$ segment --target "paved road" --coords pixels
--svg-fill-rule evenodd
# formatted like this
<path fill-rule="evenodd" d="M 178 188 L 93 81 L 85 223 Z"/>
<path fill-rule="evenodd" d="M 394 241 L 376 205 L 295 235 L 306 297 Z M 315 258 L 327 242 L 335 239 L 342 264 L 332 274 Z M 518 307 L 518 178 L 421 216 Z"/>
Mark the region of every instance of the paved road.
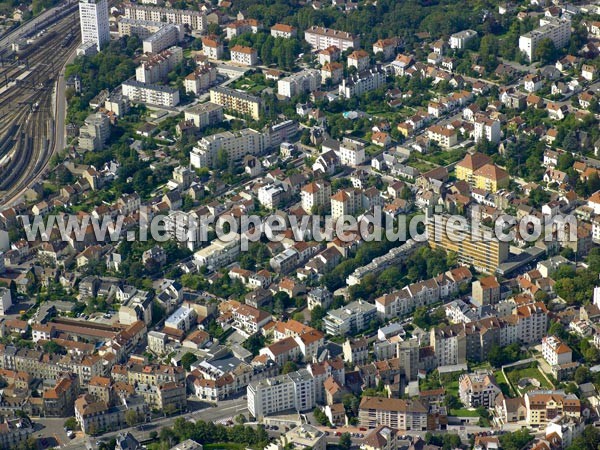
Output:
<path fill-rule="evenodd" d="M 55 96 L 55 127 L 54 152 L 59 152 L 63 150 L 65 146 L 66 132 L 66 111 L 67 107 L 65 94 L 66 88 L 65 69 L 66 65 L 70 64 L 76 57 L 76 50 L 73 51 L 59 73 L 57 80 Z"/>
<path fill-rule="evenodd" d="M 69 442 L 61 442 L 61 448 L 72 450 L 87 450 L 96 448 L 95 444 L 99 439 L 108 440 L 115 437 L 120 433 L 125 432 L 130 432 L 137 440 L 147 440 L 152 431 L 160 432 L 160 429 L 166 426 L 171 426 L 176 419 L 181 417 L 193 420 L 203 420 L 209 422 L 217 422 L 226 419 L 233 418 L 240 414 L 247 414 L 247 400 L 243 398 L 238 398 L 231 400 L 220 401 L 218 407 L 210 407 L 196 411 L 181 415 L 174 416 L 167 418 L 160 418 L 145 425 L 143 430 L 139 430 L 138 427 L 125 428 L 116 432 L 108 433 L 98 437 L 79 437 Z M 46 425 L 46 418 L 39 421 L 35 421 Z"/>

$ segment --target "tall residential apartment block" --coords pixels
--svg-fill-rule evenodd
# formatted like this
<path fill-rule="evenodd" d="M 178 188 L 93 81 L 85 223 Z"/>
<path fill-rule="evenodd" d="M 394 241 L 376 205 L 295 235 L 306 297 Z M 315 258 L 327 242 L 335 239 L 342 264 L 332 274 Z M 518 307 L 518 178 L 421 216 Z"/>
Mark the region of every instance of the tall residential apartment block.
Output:
<path fill-rule="evenodd" d="M 236 163 L 242 160 L 244 156 L 259 154 L 270 148 L 278 146 L 283 142 L 288 140 L 297 133 L 298 128 L 296 123 L 292 121 L 286 121 L 267 128 L 262 131 L 258 131 L 247 128 L 234 132 L 228 131 L 204 137 L 200 140 L 190 153 L 190 162 L 191 166 L 196 168 L 209 167 L 213 167 L 219 150 L 223 150 L 227 152 L 229 160 Z"/>
<path fill-rule="evenodd" d="M 198 11 L 159 7 L 128 3 L 124 5 L 124 17 L 128 19 L 132 19 L 156 22 L 164 22 L 177 25 L 183 25 L 194 31 L 204 32 L 207 28 L 208 22 L 205 14 Z"/>
<path fill-rule="evenodd" d="M 473 227 L 466 219 L 466 225 L 454 220 L 447 220 L 451 217 L 442 213 L 429 218 L 427 222 L 427 238 L 431 249 L 440 248 L 457 253 L 460 264 L 472 265 L 478 270 L 490 273 L 494 273 L 499 270 L 501 264 L 508 259 L 509 247 L 509 242 L 502 242 L 496 238 L 491 229 L 481 224 L 477 227 Z"/>
<path fill-rule="evenodd" d="M 326 333 L 332 335 L 343 335 L 352 332 L 359 332 L 368 327 L 371 320 L 376 319 L 376 308 L 374 305 L 361 300 L 350 303 L 344 307 L 334 310 L 329 311 L 323 321 Z"/>
<path fill-rule="evenodd" d="M 166 86 L 151 84 L 147 84 L 134 80 L 128 80 L 122 84 L 123 95 L 129 98 L 132 102 L 143 103 L 159 106 L 173 107 L 180 103 L 179 90 Z"/>
<path fill-rule="evenodd" d="M 99 52 L 104 45 L 110 41 L 109 16 L 107 0 L 79 0 L 80 25 L 81 29 L 82 43 L 94 43 Z"/>
<path fill-rule="evenodd" d="M 221 105 L 230 112 L 233 112 L 243 116 L 249 116 L 257 121 L 260 117 L 260 113 L 262 105 L 262 102 L 260 98 L 237 90 L 224 87 L 215 87 L 210 90 L 210 102 Z"/>
<path fill-rule="evenodd" d="M 311 213 L 314 207 L 322 206 L 326 209 L 330 207 L 331 187 L 330 182 L 322 181 L 312 182 L 304 186 L 301 190 L 301 201 L 302 207 L 307 213 Z"/>
<path fill-rule="evenodd" d="M 79 147 L 85 150 L 94 151 L 102 149 L 104 145 L 110 136 L 110 131 L 109 118 L 104 114 L 100 113 L 96 113 L 88 116 L 85 120 L 84 125 L 80 128 L 80 132 L 78 141 Z"/>
<path fill-rule="evenodd" d="M 376 66 L 376 67 L 363 71 L 344 79 L 339 87 L 339 95 L 345 98 L 350 98 L 361 95 L 369 91 L 377 89 L 385 84 L 386 80 L 386 74 L 384 70 L 381 66 Z"/>
<path fill-rule="evenodd" d="M 316 91 L 320 88 L 321 76 L 319 70 L 313 69 L 307 69 L 297 73 L 293 74 L 279 80 L 278 81 L 278 94 L 285 97 L 290 98 L 303 93 Z"/>
<path fill-rule="evenodd" d="M 305 40 L 316 50 L 323 50 L 331 46 L 335 46 L 342 51 L 344 51 L 350 48 L 358 49 L 360 45 L 360 39 L 347 32 L 316 26 L 312 26 L 305 31 Z"/>
<path fill-rule="evenodd" d="M 217 37 L 211 36 L 202 38 L 202 45 L 203 53 L 210 59 L 220 59 L 223 54 L 223 45 L 221 41 Z"/>
<path fill-rule="evenodd" d="M 369 397 L 363 397 L 360 404 L 359 411 L 359 424 L 368 428 L 374 428 L 380 425 L 388 426 L 399 430 L 426 431 L 428 428 L 428 409 L 418 400 L 408 400 L 391 398 Z"/>
<path fill-rule="evenodd" d="M 519 48 L 527 57 L 531 61 L 533 60 L 538 46 L 541 41 L 545 39 L 550 39 L 558 50 L 568 44 L 571 34 L 571 20 L 564 18 L 544 17 L 540 19 L 539 27 L 519 37 Z"/>
<path fill-rule="evenodd" d="M 276 377 L 253 382 L 248 385 L 247 390 L 248 410 L 250 414 L 260 421 L 266 416 L 288 410 L 305 411 L 314 408 L 316 403 L 315 396 L 315 382 L 313 377 L 309 371 L 305 369 Z"/>
<path fill-rule="evenodd" d="M 178 25 L 167 24 L 154 33 L 143 40 L 143 49 L 144 53 L 157 53 L 174 45 L 181 41 L 183 37 L 182 27 Z"/>
<path fill-rule="evenodd" d="M 210 102 L 199 104 L 185 110 L 185 120 L 187 121 L 191 120 L 197 128 L 202 128 L 219 123 L 223 120 L 223 107 Z"/>
<path fill-rule="evenodd" d="M 141 63 L 141 65 L 136 68 L 136 80 L 145 83 L 156 83 L 166 78 L 169 72 L 174 69 L 176 65 L 180 63 L 183 59 L 183 51 L 181 47 L 174 46 L 155 54 L 149 55 L 146 60 Z"/>
<path fill-rule="evenodd" d="M 238 64 L 246 66 L 252 66 L 258 64 L 258 54 L 256 50 L 250 47 L 237 45 L 230 49 L 231 61 Z"/>
<path fill-rule="evenodd" d="M 208 136 L 203 137 L 192 150 L 190 154 L 190 162 L 191 166 L 196 168 L 209 167 L 213 167 L 216 161 L 217 153 L 221 150 L 226 151 L 230 161 L 236 162 L 240 160 L 247 154 L 260 154 L 264 149 L 264 143 L 260 132 L 252 129 L 244 129 L 234 132 L 228 131 Z"/>
<path fill-rule="evenodd" d="M 156 32 L 167 24 L 163 22 L 158 22 L 141 20 L 122 18 L 117 22 L 119 37 L 135 35 L 143 40 Z"/>
<path fill-rule="evenodd" d="M 217 68 L 212 64 L 209 63 L 197 66 L 195 70 L 184 79 L 184 87 L 187 92 L 191 92 L 198 95 L 208 89 L 217 82 Z"/>

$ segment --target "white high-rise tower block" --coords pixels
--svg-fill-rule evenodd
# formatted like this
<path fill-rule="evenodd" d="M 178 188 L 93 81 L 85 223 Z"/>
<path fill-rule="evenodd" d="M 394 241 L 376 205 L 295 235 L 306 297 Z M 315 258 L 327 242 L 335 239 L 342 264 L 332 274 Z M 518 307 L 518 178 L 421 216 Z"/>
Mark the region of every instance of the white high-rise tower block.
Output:
<path fill-rule="evenodd" d="M 96 46 L 99 52 L 104 44 L 110 42 L 109 16 L 107 0 L 79 0 L 79 6 L 82 42 L 82 43 L 93 42 Z"/>

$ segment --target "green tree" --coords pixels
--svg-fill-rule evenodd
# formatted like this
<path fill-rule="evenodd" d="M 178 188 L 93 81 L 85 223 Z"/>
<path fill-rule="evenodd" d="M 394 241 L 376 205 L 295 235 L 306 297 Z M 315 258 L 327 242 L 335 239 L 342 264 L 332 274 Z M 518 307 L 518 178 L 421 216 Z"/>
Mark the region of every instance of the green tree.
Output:
<path fill-rule="evenodd" d="M 66 354 L 66 349 L 62 346 L 53 341 L 46 341 L 48 342 L 44 343 L 43 348 L 44 352 L 50 354 L 58 354 L 62 355 Z"/>
<path fill-rule="evenodd" d="M 324 412 L 318 407 L 316 407 L 313 412 L 313 415 L 315 419 L 319 424 L 323 426 L 327 426 L 329 424 L 329 420 Z"/>
<path fill-rule="evenodd" d="M 131 409 L 126 411 L 125 416 L 125 421 L 129 427 L 135 426 L 140 420 L 140 418 L 136 410 Z"/>
<path fill-rule="evenodd" d="M 182 356 L 181 360 L 182 366 L 187 370 L 185 371 L 190 371 L 191 369 L 191 365 L 198 360 L 197 356 L 191 352 L 187 352 Z"/>
<path fill-rule="evenodd" d="M 79 425 L 75 417 L 71 417 L 64 421 L 64 427 L 68 429 L 69 430 L 75 430 L 79 429 Z"/>
<path fill-rule="evenodd" d="M 344 450 L 348 450 L 350 449 L 352 445 L 352 441 L 350 433 L 346 432 L 342 433 L 339 440 L 338 447 Z"/>
<path fill-rule="evenodd" d="M 288 361 L 283 365 L 282 372 L 284 374 L 286 374 L 297 371 L 298 369 L 297 364 L 292 361 Z"/>
<path fill-rule="evenodd" d="M 452 394 L 453 393 L 448 393 L 445 398 L 444 402 L 446 406 L 450 409 L 459 409 L 463 407 L 462 403 L 461 402 L 456 395 Z"/>
<path fill-rule="evenodd" d="M 588 364 L 595 364 L 599 362 L 600 360 L 600 353 L 598 349 L 594 346 L 590 346 L 584 353 L 584 358 Z"/>
<path fill-rule="evenodd" d="M 545 38 L 540 41 L 537 46 L 535 50 L 533 55 L 533 59 L 540 62 L 542 65 L 546 65 L 552 63 L 556 60 L 557 56 L 557 51 L 554 43 L 550 38 Z"/>
<path fill-rule="evenodd" d="M 259 351 L 264 347 L 265 342 L 265 338 L 262 334 L 256 333 L 248 338 L 243 342 L 242 346 L 249 351 L 254 355 L 258 355 Z"/>
<path fill-rule="evenodd" d="M 222 148 L 217 151 L 215 164 L 215 168 L 219 170 L 226 170 L 229 166 L 229 156 L 227 150 L 226 150 Z"/>
<path fill-rule="evenodd" d="M 505 434 L 500 436 L 501 449 L 506 450 L 520 450 L 525 447 L 528 443 L 532 441 L 534 437 L 530 434 L 528 430 L 524 428 L 515 432 Z"/>
<path fill-rule="evenodd" d="M 575 439 L 570 447 L 568 447 L 568 450 L 593 450 L 597 449 L 600 445 L 600 431 L 593 425 L 588 425 L 584 430 L 582 434 Z"/>

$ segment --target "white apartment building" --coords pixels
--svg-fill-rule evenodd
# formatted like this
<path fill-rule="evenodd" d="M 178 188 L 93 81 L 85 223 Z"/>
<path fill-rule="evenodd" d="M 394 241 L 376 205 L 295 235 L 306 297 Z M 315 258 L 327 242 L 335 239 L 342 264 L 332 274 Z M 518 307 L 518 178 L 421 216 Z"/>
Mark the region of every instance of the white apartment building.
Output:
<path fill-rule="evenodd" d="M 305 40 L 316 50 L 323 50 L 331 46 L 335 46 L 342 51 L 344 51 L 350 48 L 357 49 L 360 47 L 360 39 L 352 34 L 342 31 L 316 26 L 312 26 L 305 31 Z"/>
<path fill-rule="evenodd" d="M 5 287 L 0 287 L 0 315 L 4 316 L 4 314 L 5 316 L 12 305 L 12 298 L 10 289 L 9 289 Z"/>
<path fill-rule="evenodd" d="M 140 82 L 152 84 L 161 81 L 166 78 L 169 72 L 174 69 L 176 65 L 180 63 L 183 59 L 183 51 L 181 47 L 173 46 L 157 54 L 149 55 L 148 59 L 136 68 L 136 80 Z"/>
<path fill-rule="evenodd" d="M 347 59 L 347 63 L 348 67 L 355 67 L 358 72 L 362 72 L 368 69 L 370 65 L 370 55 L 364 50 L 360 49 L 354 51 L 348 55 Z"/>
<path fill-rule="evenodd" d="M 223 52 L 223 45 L 220 41 L 206 37 L 202 39 L 202 49 L 204 54 L 210 59 L 221 59 Z"/>
<path fill-rule="evenodd" d="M 283 197 L 285 194 L 285 190 L 281 184 L 277 184 L 269 183 L 268 185 L 262 186 L 258 189 L 258 200 L 261 205 L 268 209 L 272 210 L 277 208 L 281 202 Z"/>
<path fill-rule="evenodd" d="M 360 332 L 368 326 L 370 321 L 376 317 L 376 306 L 361 300 L 357 300 L 343 307 L 335 310 L 329 311 L 323 321 L 326 333 L 332 335 L 343 335 L 352 332 Z"/>
<path fill-rule="evenodd" d="M 450 328 L 445 328 L 443 329 L 432 329 L 431 333 L 432 337 L 430 341 L 434 349 L 437 366 L 453 365 L 457 364 L 465 359 L 465 355 L 459 353 L 459 334 Z"/>
<path fill-rule="evenodd" d="M 466 45 L 469 41 L 477 36 L 477 32 L 473 30 L 464 30 L 451 35 L 449 40 L 449 44 L 452 49 L 465 49 Z"/>
<path fill-rule="evenodd" d="M 202 230 L 197 224 L 197 217 L 195 213 L 180 211 L 171 211 L 165 219 L 165 229 L 170 235 L 174 239 L 181 245 L 193 251 L 202 244 Z M 188 178 L 188 176 L 181 174 L 181 172 L 191 172 L 187 167 L 185 168 L 178 166 L 182 169 L 179 174 L 184 175 L 180 178 L 183 182 L 183 178 Z M 189 178 L 192 178 L 190 173 Z"/>
<path fill-rule="evenodd" d="M 406 430 L 423 431 L 427 430 L 428 409 L 418 400 L 408 400 L 392 398 L 373 397 L 363 396 L 359 408 L 359 422 L 361 426 L 369 428 L 374 428 L 379 425 L 383 425 L 395 428 L 401 430 Z"/>
<path fill-rule="evenodd" d="M 285 97 L 290 98 L 303 93 L 316 91 L 320 88 L 321 80 L 321 75 L 319 70 L 313 69 L 307 69 L 278 80 L 278 94 Z"/>
<path fill-rule="evenodd" d="M 252 66 L 258 64 L 258 55 L 256 50 L 250 47 L 236 45 L 230 50 L 231 58 L 232 62 L 247 66 Z"/>
<path fill-rule="evenodd" d="M 250 383 L 247 388 L 247 403 L 249 413 L 259 421 L 261 421 L 267 416 L 288 410 L 295 410 L 299 412 L 313 409 L 316 403 L 315 396 L 315 383 L 313 377 L 307 369 L 301 369 L 301 370 L 283 375 Z"/>
<path fill-rule="evenodd" d="M 377 89 L 385 84 L 386 79 L 386 75 L 381 65 L 354 75 L 343 80 L 341 85 L 339 87 L 339 94 L 346 98 L 351 98 L 355 96 L 359 96 L 366 92 Z"/>
<path fill-rule="evenodd" d="M 328 182 L 322 181 L 317 182 L 312 182 L 304 186 L 301 190 L 301 201 L 302 209 L 308 213 L 310 213 L 314 207 L 323 206 L 326 208 L 330 207 L 331 186 Z"/>
<path fill-rule="evenodd" d="M 157 355 L 161 355 L 165 353 L 167 340 L 167 335 L 164 333 L 156 331 L 150 331 L 147 336 L 148 348 L 151 351 L 157 354 Z"/>
<path fill-rule="evenodd" d="M 334 221 L 335 221 L 339 218 L 346 216 L 353 215 L 358 212 L 362 205 L 362 201 L 361 194 L 353 189 L 344 189 L 346 190 L 341 190 L 331 197 L 330 201 L 331 205 L 331 215 Z"/>
<path fill-rule="evenodd" d="M 188 27 L 192 30 L 201 32 L 206 31 L 208 23 L 205 13 L 188 9 L 184 10 L 169 8 L 142 5 L 133 3 L 126 3 L 124 6 L 124 18 L 156 22 L 164 22 L 177 25 L 184 25 Z"/>
<path fill-rule="evenodd" d="M 228 242 L 225 242 L 218 239 L 213 240 L 210 245 L 201 249 L 194 253 L 194 261 L 200 266 L 206 266 L 209 268 L 217 269 L 233 262 L 236 258 L 240 251 L 240 235 Z"/>
<path fill-rule="evenodd" d="M 459 379 L 459 395 L 462 402 L 466 407 L 473 408 L 481 406 L 492 409 L 495 405 L 496 396 L 501 393 L 501 389 L 499 388 L 493 375 L 479 372 L 481 373 L 471 373 L 461 375 Z"/>
<path fill-rule="evenodd" d="M 297 29 L 294 27 L 286 24 L 276 23 L 271 29 L 271 36 L 278 38 L 291 38 L 297 35 Z"/>
<path fill-rule="evenodd" d="M 527 57 L 529 61 L 532 61 L 538 45 L 543 39 L 551 39 L 558 50 L 569 43 L 571 32 L 571 20 L 564 18 L 542 17 L 538 28 L 520 36 L 519 41 L 519 48 Z"/>
<path fill-rule="evenodd" d="M 167 24 L 163 22 L 157 22 L 124 18 L 120 18 L 117 25 L 118 27 L 118 33 L 120 37 L 136 35 L 142 40 L 157 32 L 159 29 L 163 28 Z"/>
<path fill-rule="evenodd" d="M 221 86 L 216 86 L 210 90 L 210 102 L 222 105 L 225 109 L 243 116 L 249 116 L 256 120 L 260 119 L 260 114 L 262 106 L 262 102 L 260 98 L 249 94 L 245 92 Z"/>
<path fill-rule="evenodd" d="M 382 53 L 385 61 L 394 57 L 397 45 L 397 39 L 380 39 L 373 44 L 372 49 L 373 54 Z"/>
<path fill-rule="evenodd" d="M 234 162 L 239 162 L 245 156 L 249 154 L 254 155 L 261 153 L 270 148 L 279 146 L 283 142 L 288 141 L 291 137 L 297 133 L 298 128 L 296 123 L 292 121 L 285 121 L 264 129 L 260 132 L 252 129 L 244 129 L 234 132 L 229 131 L 203 137 L 192 150 L 190 154 L 190 160 L 191 166 L 197 168 L 213 166 L 217 153 L 221 148 L 227 151 L 230 160 Z"/>
<path fill-rule="evenodd" d="M 427 138 L 433 141 L 438 143 L 441 147 L 445 148 L 449 148 L 457 144 L 458 140 L 457 130 L 438 125 L 433 125 L 427 129 Z"/>
<path fill-rule="evenodd" d="M 343 138 L 337 150 L 334 150 L 340 160 L 341 164 L 352 167 L 356 167 L 362 164 L 365 160 L 365 146 L 362 142 L 349 138 Z"/>
<path fill-rule="evenodd" d="M 208 136 L 203 137 L 192 150 L 190 154 L 190 162 L 191 166 L 196 168 L 209 167 L 213 167 L 216 160 L 217 152 L 221 149 L 227 151 L 229 159 L 235 162 L 239 161 L 245 156 L 249 154 L 254 155 L 261 153 L 264 149 L 264 141 L 260 132 L 250 129 L 243 129 L 236 132 L 227 131 Z"/>
<path fill-rule="evenodd" d="M 196 322 L 197 315 L 194 309 L 183 306 L 181 306 L 170 316 L 166 319 L 165 324 L 165 328 L 170 328 L 180 330 L 186 332 L 192 329 Z"/>
<path fill-rule="evenodd" d="M 475 142 L 479 142 L 484 140 L 493 143 L 498 143 L 501 138 L 501 130 L 500 121 L 484 117 L 475 120 L 474 125 L 474 136 Z"/>
<path fill-rule="evenodd" d="M 557 416 L 547 423 L 545 430 L 546 437 L 555 434 L 559 436 L 561 440 L 562 448 L 568 448 L 572 446 L 574 440 L 584 432 L 585 426 L 585 420 L 578 418 L 561 416 Z"/>
<path fill-rule="evenodd" d="M 110 125 L 108 117 L 105 114 L 99 113 L 91 114 L 85 119 L 84 125 L 80 128 L 80 132 L 78 142 L 79 147 L 91 151 L 100 150 L 104 146 L 110 135 Z"/>
<path fill-rule="evenodd" d="M 132 102 L 145 103 L 158 106 L 173 107 L 180 103 L 179 90 L 166 86 L 151 84 L 145 84 L 135 80 L 129 80 L 122 84 L 123 95 L 129 98 Z"/>
<path fill-rule="evenodd" d="M 181 40 L 183 35 L 181 26 L 171 25 L 173 24 L 167 24 L 154 33 L 143 40 L 143 49 L 144 53 L 158 53 L 177 44 Z"/>
<path fill-rule="evenodd" d="M 192 120 L 197 128 L 202 128 L 219 123 L 223 120 L 223 106 L 208 102 L 195 105 L 184 112 L 184 117 L 186 121 Z"/>
<path fill-rule="evenodd" d="M 187 92 L 191 92 L 197 95 L 207 90 L 217 82 L 217 70 L 215 66 L 211 64 L 205 64 L 207 65 L 198 66 L 195 71 L 185 77 L 184 82 L 184 87 Z"/>
<path fill-rule="evenodd" d="M 228 40 L 230 40 L 245 33 L 251 33 L 256 34 L 259 30 L 261 28 L 261 24 L 257 20 L 253 19 L 243 19 L 230 22 L 225 28 L 226 36 Z"/>
<path fill-rule="evenodd" d="M 572 351 L 569 346 L 564 343 L 556 336 L 547 336 L 542 339 L 542 354 L 544 358 L 551 366 L 560 365 L 572 362 Z"/>
<path fill-rule="evenodd" d="M 109 16 L 107 0 L 80 0 L 79 5 L 80 25 L 81 31 L 82 43 L 94 43 L 98 52 L 103 46 L 110 41 Z"/>

